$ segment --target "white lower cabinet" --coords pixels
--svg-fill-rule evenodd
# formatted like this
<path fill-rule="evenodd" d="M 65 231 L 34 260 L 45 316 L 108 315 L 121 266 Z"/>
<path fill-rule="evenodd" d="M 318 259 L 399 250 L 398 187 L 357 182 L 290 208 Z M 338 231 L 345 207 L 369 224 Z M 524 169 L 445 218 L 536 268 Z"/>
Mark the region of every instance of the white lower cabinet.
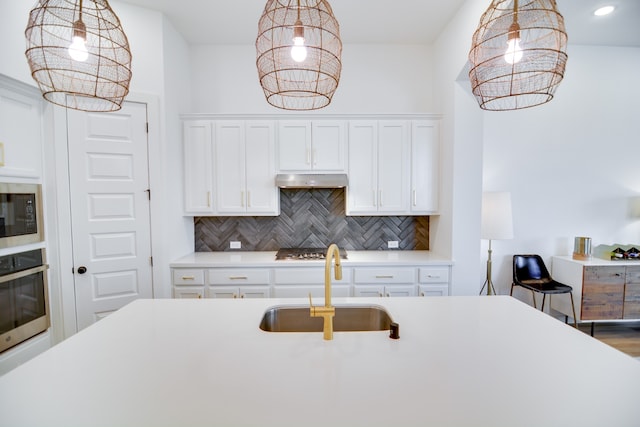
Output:
<path fill-rule="evenodd" d="M 354 296 L 359 297 L 386 297 L 409 296 L 416 296 L 416 271 L 415 267 L 379 267 L 373 268 L 363 267 L 354 269 Z"/>
<path fill-rule="evenodd" d="M 449 290 L 450 266 L 435 266 L 433 267 L 422 267 L 418 269 L 418 296 L 424 297 L 437 296 L 445 296 L 449 295 Z"/>
<path fill-rule="evenodd" d="M 311 293 L 314 304 L 322 304 L 324 297 L 325 268 L 317 264 L 312 266 L 224 268 L 190 268 L 172 267 L 173 298 L 307 298 Z M 334 267 L 331 271 L 332 297 L 383 297 L 440 296 L 449 295 L 451 265 L 413 265 L 409 266 L 343 267 L 342 280 L 334 279 Z"/>
<path fill-rule="evenodd" d="M 209 286 L 207 290 L 207 298 L 266 298 L 270 297 L 270 286 L 253 286 L 243 286 L 239 287 L 229 286 Z"/>
<path fill-rule="evenodd" d="M 173 269 L 172 273 L 173 289 L 173 298 L 193 298 L 195 299 L 204 298 L 205 290 L 205 278 L 204 280 L 205 272 L 201 269 Z"/>
<path fill-rule="evenodd" d="M 175 286 L 173 292 L 173 297 L 177 299 L 200 299 L 205 297 L 205 293 L 204 286 L 197 287 L 183 286 Z"/>
<path fill-rule="evenodd" d="M 207 269 L 207 297 L 212 298 L 266 298 L 270 297 L 270 269 L 256 269 L 249 268 L 245 269 Z"/>
<path fill-rule="evenodd" d="M 314 300 L 314 304 L 317 304 L 316 298 L 324 299 L 324 285 L 273 285 L 273 297 L 280 298 L 306 298 L 310 293 Z M 332 284 L 332 297 L 351 297 L 351 288 L 349 285 L 337 284 Z"/>
<path fill-rule="evenodd" d="M 359 285 L 355 284 L 354 287 L 354 297 L 403 297 L 416 296 L 416 285 Z"/>
<path fill-rule="evenodd" d="M 291 297 L 307 297 L 310 293 L 314 299 L 319 298 L 324 298 L 324 283 L 325 271 L 324 267 L 311 267 L 309 268 L 278 268 L 274 269 L 274 277 L 273 296 L 286 298 Z M 347 297 L 351 296 L 351 285 L 352 269 L 342 267 L 342 280 L 336 280 L 333 267 L 331 271 L 332 297 Z M 318 303 L 314 300 L 314 304 Z"/>

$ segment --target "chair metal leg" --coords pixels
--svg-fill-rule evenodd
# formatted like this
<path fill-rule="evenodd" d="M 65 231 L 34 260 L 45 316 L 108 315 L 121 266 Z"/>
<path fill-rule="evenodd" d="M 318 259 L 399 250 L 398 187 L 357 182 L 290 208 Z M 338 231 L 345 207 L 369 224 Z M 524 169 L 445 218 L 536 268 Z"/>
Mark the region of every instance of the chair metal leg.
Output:
<path fill-rule="evenodd" d="M 547 295 L 543 293 L 543 297 L 541 311 L 544 312 L 544 308 L 546 296 Z"/>
<path fill-rule="evenodd" d="M 573 316 L 573 320 L 574 326 L 577 330 L 577 323 L 575 310 L 574 301 L 573 297 L 572 292 L 569 292 L 571 303 L 572 310 Z"/>
<path fill-rule="evenodd" d="M 537 308 L 536 303 L 535 292 L 533 291 L 531 291 L 533 300 L 533 305 L 536 310 Z"/>
<path fill-rule="evenodd" d="M 514 285 L 513 283 L 512 283 L 510 291 L 510 296 L 512 296 Z"/>

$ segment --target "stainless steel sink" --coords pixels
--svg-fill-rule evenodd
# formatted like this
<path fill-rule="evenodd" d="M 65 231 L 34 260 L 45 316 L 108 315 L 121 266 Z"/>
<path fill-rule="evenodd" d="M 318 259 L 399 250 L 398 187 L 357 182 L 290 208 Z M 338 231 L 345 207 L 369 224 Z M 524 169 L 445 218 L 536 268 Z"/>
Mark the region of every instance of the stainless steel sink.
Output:
<path fill-rule="evenodd" d="M 333 320 L 334 331 L 338 332 L 351 331 L 376 331 L 389 330 L 392 319 L 386 310 L 382 306 L 368 305 L 357 305 L 341 306 L 337 305 L 335 309 L 335 316 Z M 309 306 L 288 306 L 277 306 L 269 308 L 264 314 L 260 324 L 260 329 L 269 332 L 323 332 L 323 319 L 319 317 L 311 317 Z"/>

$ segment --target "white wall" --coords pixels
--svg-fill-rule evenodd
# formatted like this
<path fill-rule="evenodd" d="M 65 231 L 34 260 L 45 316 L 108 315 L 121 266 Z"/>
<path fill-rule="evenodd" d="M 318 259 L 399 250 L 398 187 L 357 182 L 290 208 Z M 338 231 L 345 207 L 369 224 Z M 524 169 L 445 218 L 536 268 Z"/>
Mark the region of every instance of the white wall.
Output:
<path fill-rule="evenodd" d="M 464 81 L 460 82 L 458 77 L 465 68 L 472 35 L 485 6 L 476 1 L 467 1 L 439 37 L 435 45 L 436 68 L 434 86 L 437 111 L 444 115 L 441 137 L 442 148 L 441 161 L 441 216 L 431 218 L 432 250 L 451 256 L 454 262 L 452 273 L 452 295 L 476 295 L 481 287 L 481 271 L 478 261 L 480 257 L 480 209 L 482 186 L 482 114 L 470 95 Z"/>
<path fill-rule="evenodd" d="M 343 67 L 338 88 L 329 106 L 312 114 L 351 113 L 433 113 L 433 70 L 434 62 L 432 49 L 425 45 L 345 45 L 343 49 L 342 63 Z M 251 45 L 196 45 L 191 47 L 191 57 L 193 98 L 192 109 L 191 113 L 276 113 L 287 114 L 286 111 L 270 106 L 266 101 L 258 80 L 255 46 Z"/>
<path fill-rule="evenodd" d="M 551 268 L 551 255 L 572 255 L 575 236 L 591 236 L 594 245 L 635 244 L 640 248 L 640 218 L 630 218 L 630 203 L 640 197 L 640 82 L 637 77 L 640 66 L 640 48 L 591 47 L 570 45 L 568 49 L 569 58 L 565 75 L 552 101 L 541 106 L 513 112 L 485 112 L 484 117 L 484 158 L 483 179 L 485 191 L 510 191 L 512 195 L 514 230 L 514 240 L 493 242 L 493 277 L 499 293 L 508 293 L 511 281 L 511 256 L 515 253 L 539 253 Z M 530 301 L 529 294 L 524 294 L 524 299 Z M 482 247 L 486 255 L 486 241 Z"/>

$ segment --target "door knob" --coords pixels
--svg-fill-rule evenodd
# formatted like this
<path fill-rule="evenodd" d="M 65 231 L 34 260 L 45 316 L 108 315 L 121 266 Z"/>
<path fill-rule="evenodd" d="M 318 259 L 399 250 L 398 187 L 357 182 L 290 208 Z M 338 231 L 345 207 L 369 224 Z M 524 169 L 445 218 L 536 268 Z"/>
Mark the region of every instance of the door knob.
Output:
<path fill-rule="evenodd" d="M 82 274 L 86 273 L 87 269 L 85 266 L 79 266 L 77 270 L 78 274 Z"/>

